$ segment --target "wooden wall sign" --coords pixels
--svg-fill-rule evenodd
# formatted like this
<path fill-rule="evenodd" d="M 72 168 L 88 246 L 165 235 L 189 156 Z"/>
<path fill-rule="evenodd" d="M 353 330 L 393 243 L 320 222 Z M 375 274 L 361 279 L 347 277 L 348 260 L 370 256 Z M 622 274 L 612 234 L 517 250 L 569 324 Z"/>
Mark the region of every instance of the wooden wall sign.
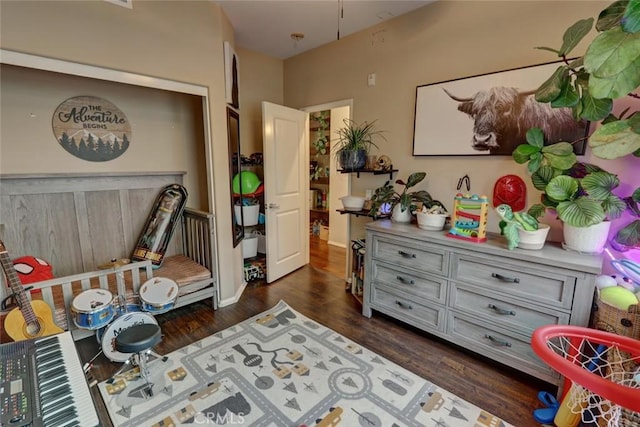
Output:
<path fill-rule="evenodd" d="M 73 155 L 84 160 L 98 162 L 113 160 L 123 154 L 130 146 L 132 137 L 130 124 L 124 113 L 112 103 L 104 99 L 91 96 L 78 96 L 66 100 L 58 106 L 53 115 L 52 122 L 53 131 L 60 146 Z"/>

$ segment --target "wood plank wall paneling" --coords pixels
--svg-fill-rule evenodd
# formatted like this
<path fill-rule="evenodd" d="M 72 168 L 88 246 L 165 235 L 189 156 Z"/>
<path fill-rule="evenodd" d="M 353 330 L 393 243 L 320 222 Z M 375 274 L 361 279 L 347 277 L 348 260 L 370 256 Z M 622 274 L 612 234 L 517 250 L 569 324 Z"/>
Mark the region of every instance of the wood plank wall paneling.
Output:
<path fill-rule="evenodd" d="M 113 258 L 129 258 L 161 188 L 172 183 L 182 183 L 183 172 L 153 172 L 149 173 L 81 174 L 56 174 L 32 175 L 10 174 L 0 175 L 0 235 L 12 258 L 32 254 L 47 261 L 53 266 L 55 276 L 59 277 L 93 270 Z M 181 253 L 182 239 L 180 227 L 177 227 L 166 255 Z"/>

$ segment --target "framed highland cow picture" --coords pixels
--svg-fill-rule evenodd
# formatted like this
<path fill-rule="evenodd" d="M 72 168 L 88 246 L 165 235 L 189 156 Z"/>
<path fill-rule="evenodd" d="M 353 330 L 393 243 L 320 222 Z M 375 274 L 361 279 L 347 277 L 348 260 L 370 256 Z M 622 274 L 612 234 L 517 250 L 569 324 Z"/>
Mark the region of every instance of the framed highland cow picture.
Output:
<path fill-rule="evenodd" d="M 549 78 L 561 63 L 554 62 L 544 64 L 418 86 L 416 92 L 413 151 L 413 156 L 458 155 L 510 155 L 517 146 L 525 142 L 526 131 L 533 127 L 540 127 L 545 135 L 545 144 L 548 145 L 562 141 L 573 143 L 575 154 L 584 155 L 589 128 L 589 121 L 575 121 L 570 108 L 553 108 L 547 103 L 537 103 L 534 94 L 537 88 Z"/>

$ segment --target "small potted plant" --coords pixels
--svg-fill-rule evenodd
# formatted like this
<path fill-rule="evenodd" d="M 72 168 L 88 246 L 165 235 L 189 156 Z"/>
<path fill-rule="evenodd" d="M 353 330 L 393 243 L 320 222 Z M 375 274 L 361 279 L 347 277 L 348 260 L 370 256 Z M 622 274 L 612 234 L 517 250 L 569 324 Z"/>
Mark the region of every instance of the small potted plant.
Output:
<path fill-rule="evenodd" d="M 344 119 L 345 126 L 337 130 L 338 138 L 333 148 L 336 159 L 341 169 L 345 171 L 354 171 L 364 169 L 367 157 L 372 147 L 379 148 L 373 140 L 378 137 L 384 139 L 383 131 L 374 129 L 375 120 L 372 122 L 365 122 L 361 124 L 356 124 L 352 119 Z"/>
<path fill-rule="evenodd" d="M 377 217 L 381 213 L 391 213 L 393 222 L 411 222 L 413 211 L 415 207 L 414 203 L 419 202 L 428 209 L 434 206 L 445 207 L 442 203 L 433 199 L 427 191 L 423 190 L 409 192 L 408 190 L 422 181 L 426 176 L 426 172 L 415 172 L 410 175 L 406 182 L 401 179 L 397 179 L 395 183 L 403 188 L 400 192 L 396 191 L 395 187 L 388 181 L 382 186 L 375 190 L 371 199 L 372 203 L 370 214 Z"/>
<path fill-rule="evenodd" d="M 609 220 L 618 218 L 626 208 L 625 202 L 612 191 L 619 186 L 619 178 L 614 174 L 610 173 L 595 165 L 577 161 L 571 143 L 562 142 L 547 146 L 543 145 L 544 137 L 540 129 L 534 128 L 527 131 L 527 143 L 519 146 L 513 151 L 513 158 L 518 163 L 528 163 L 528 167 L 534 187 L 543 192 L 540 204 L 533 205 L 528 212 L 533 217 L 540 217 L 548 207 L 556 210 L 559 219 L 563 221 L 564 242 L 567 248 L 584 252 L 600 252 L 606 241 L 610 225 Z"/>
<path fill-rule="evenodd" d="M 416 216 L 419 228 L 427 230 L 436 231 L 442 230 L 449 215 L 445 207 L 444 206 L 435 204 L 429 207 L 423 203 L 421 210 L 416 212 Z"/>
<path fill-rule="evenodd" d="M 519 247 L 523 249 L 531 249 L 535 250 L 543 248 L 550 226 L 546 224 L 540 223 L 537 217 L 532 216 L 526 212 L 514 212 L 509 204 L 501 204 L 496 207 L 496 212 L 501 219 L 499 226 L 502 234 L 507 240 L 507 246 L 509 250 Z"/>

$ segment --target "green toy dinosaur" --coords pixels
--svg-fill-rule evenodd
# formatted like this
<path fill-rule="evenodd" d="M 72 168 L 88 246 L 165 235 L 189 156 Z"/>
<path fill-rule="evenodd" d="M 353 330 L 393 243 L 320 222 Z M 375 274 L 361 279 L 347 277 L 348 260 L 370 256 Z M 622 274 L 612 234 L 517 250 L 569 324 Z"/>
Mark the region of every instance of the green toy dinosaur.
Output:
<path fill-rule="evenodd" d="M 511 250 L 518 246 L 519 238 L 518 229 L 521 229 L 529 231 L 534 231 L 538 229 L 538 220 L 525 212 L 518 212 L 514 213 L 509 205 L 505 204 L 502 204 L 495 208 L 497 213 L 502 220 L 499 225 L 502 233 L 508 241 L 508 249 Z"/>

